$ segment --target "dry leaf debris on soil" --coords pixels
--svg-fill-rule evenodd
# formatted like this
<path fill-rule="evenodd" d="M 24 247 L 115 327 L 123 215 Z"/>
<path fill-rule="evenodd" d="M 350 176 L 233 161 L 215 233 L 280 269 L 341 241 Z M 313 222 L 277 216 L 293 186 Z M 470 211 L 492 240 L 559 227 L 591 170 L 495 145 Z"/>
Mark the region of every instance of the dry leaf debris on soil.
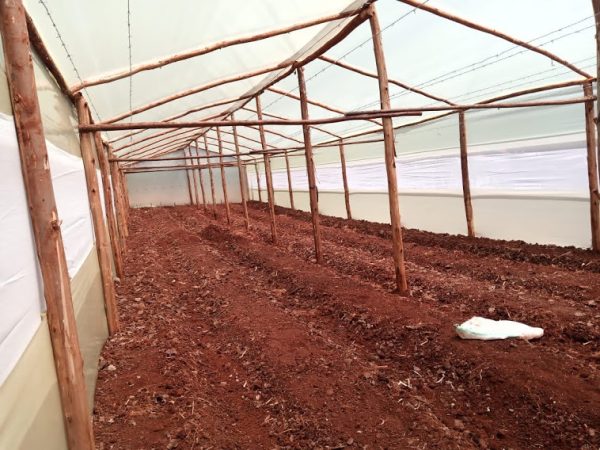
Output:
<path fill-rule="evenodd" d="M 411 297 L 395 296 L 389 225 L 322 217 L 324 264 L 315 265 L 310 214 L 277 207 L 278 246 L 271 243 L 269 213 L 261 203 L 250 203 L 250 233 L 244 227 L 241 206 L 232 204 L 233 224 L 227 227 L 222 206 L 215 221 L 209 209 L 184 206 L 132 210 L 125 277 L 117 289 L 123 330 L 108 341 L 102 353 L 94 413 L 96 440 L 99 449 L 251 449 L 508 448 L 596 449 L 600 444 L 600 306 L 600 258 L 588 251 L 405 230 L 406 259 L 411 288 Z M 546 329 L 544 339 L 530 343 L 518 340 L 489 342 L 462 341 L 456 337 L 452 326 L 474 315 L 522 321 Z"/>

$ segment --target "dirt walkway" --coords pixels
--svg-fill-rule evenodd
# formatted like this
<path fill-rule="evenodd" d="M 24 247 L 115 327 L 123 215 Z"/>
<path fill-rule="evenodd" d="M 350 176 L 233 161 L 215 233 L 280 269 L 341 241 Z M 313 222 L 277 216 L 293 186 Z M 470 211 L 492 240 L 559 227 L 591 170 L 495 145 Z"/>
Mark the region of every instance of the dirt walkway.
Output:
<path fill-rule="evenodd" d="M 390 293 L 393 283 L 388 226 L 325 217 L 323 230 L 325 262 L 321 267 L 311 262 L 313 255 L 310 216 L 278 208 L 279 246 L 272 246 L 267 212 L 261 204 L 252 204 L 250 234 L 243 229 L 239 207 L 234 208 L 235 225 L 227 227 L 221 210 L 218 220 L 193 207 L 133 210 L 126 276 L 118 290 L 123 331 L 106 343 L 97 388 L 94 421 L 99 449 L 340 448 L 511 448 L 596 449 L 600 444 L 600 258 L 579 250 L 453 237 L 407 230 L 406 248 L 412 295 L 406 299 Z M 546 336 L 538 342 L 466 342 L 455 337 L 452 325 L 474 315 L 521 320 L 546 328 Z"/>

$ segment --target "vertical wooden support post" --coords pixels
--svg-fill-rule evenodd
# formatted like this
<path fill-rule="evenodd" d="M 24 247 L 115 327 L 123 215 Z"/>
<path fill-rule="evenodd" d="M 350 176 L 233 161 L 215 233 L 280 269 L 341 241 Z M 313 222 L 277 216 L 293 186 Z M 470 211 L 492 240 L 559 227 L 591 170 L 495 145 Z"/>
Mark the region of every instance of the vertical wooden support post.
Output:
<path fill-rule="evenodd" d="M 275 212 L 275 205 L 270 158 L 268 154 L 264 152 L 263 157 L 265 169 L 265 176 L 267 189 L 267 193 L 270 217 L 272 239 L 273 243 L 277 243 L 277 234 Z M 260 123 L 259 128 L 260 139 L 263 152 L 267 150 L 267 146 L 264 129 L 264 126 Z M 263 120 L 260 96 L 255 96 L 257 117 L 259 121 Z"/>
<path fill-rule="evenodd" d="M 196 176 L 196 169 L 192 169 L 191 172 L 192 177 L 196 203 L 197 210 L 198 209 L 200 208 L 200 197 Z M 190 145 L 188 148 L 188 153 L 191 158 L 192 156 L 192 148 Z M 190 158 L 190 163 L 193 167 L 194 163 L 194 160 Z"/>
<path fill-rule="evenodd" d="M 43 287 L 43 291 L 46 304 L 48 325 L 52 346 L 67 442 L 69 450 L 95 450 L 91 418 L 88 407 L 82 357 L 77 332 L 70 282 L 51 176 L 35 81 L 24 8 L 20 0 L 0 0 L 0 29 L 5 58 L 5 66 L 18 141 L 21 166 Z"/>
<path fill-rule="evenodd" d="M 475 233 L 473 219 L 473 213 L 471 197 L 469 172 L 468 163 L 467 142 L 465 116 L 465 112 L 461 110 L 458 114 L 459 120 L 460 159 L 461 165 L 462 184 L 463 192 L 463 197 L 467 227 L 468 237 L 475 237 Z"/>
<path fill-rule="evenodd" d="M 209 173 L 211 191 L 212 203 L 213 215 L 215 219 L 217 218 L 216 205 L 216 197 L 215 192 L 214 177 L 212 167 L 212 158 L 207 158 Z M 204 135 L 204 141 L 206 153 L 206 156 L 209 156 L 208 143 L 206 135 Z"/>
<path fill-rule="evenodd" d="M 257 186 L 258 196 L 259 202 L 262 202 L 261 187 L 259 171 L 257 162 L 255 162 L 254 165 L 257 182 Z"/>
<path fill-rule="evenodd" d="M 342 173 L 344 193 L 345 203 L 346 210 L 348 219 L 352 219 L 351 211 L 350 198 L 347 176 L 345 155 L 343 139 L 339 139 L 339 146 L 340 160 Z"/>
<path fill-rule="evenodd" d="M 220 170 L 222 189 L 226 212 L 226 218 L 229 225 L 231 224 L 230 209 L 229 201 L 228 199 L 227 182 L 225 174 L 225 170 L 223 156 L 223 152 L 221 136 L 219 126 L 216 129 L 218 145 Z"/>
<path fill-rule="evenodd" d="M 114 189 L 114 196 L 117 214 L 117 222 L 119 227 L 121 239 L 121 245 L 124 251 L 126 251 L 126 237 L 128 237 L 128 228 L 125 202 L 123 196 L 123 187 L 121 181 L 120 170 L 119 172 L 118 162 L 114 161 L 110 163 L 111 177 Z M 109 158 L 113 159 L 114 155 L 112 149 L 109 144 L 108 151 Z"/>
<path fill-rule="evenodd" d="M 305 151 L 306 164 L 308 179 L 311 214 L 312 218 L 316 262 L 320 263 L 322 258 L 318 203 L 318 196 L 316 184 L 316 178 L 310 130 L 310 125 L 303 125 L 303 131 Z M 308 106 L 304 73 L 304 69 L 300 66 L 297 70 L 300 98 L 302 120 L 309 120 Z"/>
<path fill-rule="evenodd" d="M 595 27 L 596 31 L 595 35 L 596 47 L 597 71 L 596 89 L 598 94 L 598 88 L 600 77 L 600 0 L 592 0 L 593 12 L 594 10 Z M 600 114 L 600 96 L 597 95 L 596 110 L 595 125 L 596 123 L 596 137 L 597 155 L 596 157 L 597 161 L 600 161 L 600 128 L 598 120 L 598 114 Z"/>
<path fill-rule="evenodd" d="M 248 232 L 249 229 L 249 220 L 247 204 L 246 195 L 246 191 L 243 184 L 243 178 L 242 163 L 240 154 L 237 130 L 237 126 L 232 126 L 233 135 L 236 154 L 238 172 L 239 180 L 239 185 L 242 204 L 243 208 L 244 218 L 245 227 Z M 232 112 L 231 119 L 235 120 L 234 114 Z"/>
<path fill-rule="evenodd" d="M 193 195 L 192 186 L 192 185 L 190 181 L 190 171 L 191 170 L 187 169 L 185 171 L 186 175 L 186 179 L 188 190 L 189 197 L 190 201 L 190 205 L 191 205 L 195 204 L 195 200 Z M 187 149 L 184 149 L 183 152 L 184 156 L 188 157 Z M 187 166 L 189 165 L 188 159 L 184 160 L 184 165 Z"/>
<path fill-rule="evenodd" d="M 202 202 L 203 208 L 206 213 L 207 208 L 206 195 L 203 180 L 202 171 L 200 167 L 199 166 L 198 168 L 198 175 L 201 192 L 202 198 Z M 196 140 L 195 145 L 195 147 L 194 152 L 195 156 L 200 156 L 200 154 L 198 144 Z M 196 165 L 200 166 L 201 162 L 200 158 L 196 158 Z"/>
<path fill-rule="evenodd" d="M 288 184 L 288 188 L 290 201 L 290 207 L 291 209 L 295 209 L 294 201 L 293 188 L 291 176 L 290 164 L 289 161 L 288 151 L 286 150 L 284 153 L 286 168 Z"/>
<path fill-rule="evenodd" d="M 86 180 L 88 195 L 93 223 L 104 294 L 104 298 L 109 332 L 111 335 L 119 330 L 119 322 L 113 281 L 110 258 L 110 251 L 107 239 L 107 232 L 103 217 L 96 170 L 96 159 L 93 148 L 93 132 L 80 132 L 80 144 Z M 75 101 L 80 125 L 89 125 L 91 121 L 88 108 L 84 98 L 81 94 L 77 94 Z"/>
<path fill-rule="evenodd" d="M 594 101 L 586 101 L 585 106 L 586 136 L 587 148 L 587 157 L 588 179 L 590 198 L 590 211 L 591 227 L 592 249 L 597 252 L 600 251 L 600 200 L 598 176 L 598 167 L 596 139 L 594 116 Z M 593 91 L 592 82 L 583 84 L 584 96 L 593 96 Z"/>
<path fill-rule="evenodd" d="M 127 218 L 127 222 L 129 222 L 129 215 L 131 207 L 130 204 L 129 193 L 127 181 L 127 177 L 122 168 L 119 168 L 120 179 L 122 188 L 125 207 L 126 216 Z"/>
<path fill-rule="evenodd" d="M 122 254 L 120 246 L 119 233 L 113 205 L 113 198 L 109 168 L 109 164 L 105 148 L 101 136 L 100 132 L 96 132 L 94 135 L 99 164 L 102 180 L 104 203 L 107 220 L 113 258 L 116 274 L 120 279 L 123 275 L 123 265 Z"/>
<path fill-rule="evenodd" d="M 392 233 L 392 244 L 397 291 L 401 294 L 408 294 L 408 286 L 404 261 L 404 253 L 398 195 L 395 156 L 395 148 L 393 124 L 392 119 L 388 117 L 382 118 L 385 152 L 385 159 L 388 187 L 388 192 Z M 389 86 L 382 41 L 380 36 L 381 32 L 375 8 L 373 4 L 369 7 L 369 18 L 378 77 L 380 96 L 380 105 L 382 110 L 390 109 Z"/>

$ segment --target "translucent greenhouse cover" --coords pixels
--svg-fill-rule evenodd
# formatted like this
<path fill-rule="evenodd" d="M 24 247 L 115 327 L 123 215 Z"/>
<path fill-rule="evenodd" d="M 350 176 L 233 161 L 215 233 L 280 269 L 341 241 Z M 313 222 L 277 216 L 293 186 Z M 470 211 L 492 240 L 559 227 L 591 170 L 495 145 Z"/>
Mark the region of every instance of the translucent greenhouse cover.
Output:
<path fill-rule="evenodd" d="M 138 0 L 124 1 L 26 0 L 26 7 L 70 86 L 178 53 L 224 40 L 255 34 L 359 8 L 365 4 L 365 0 L 224 0 L 219 2 Z M 508 92 L 582 77 L 569 69 L 543 56 L 491 35 L 474 30 L 395 0 L 380 0 L 375 3 L 380 22 L 389 77 L 457 103 L 473 103 Z M 234 46 L 109 83 L 87 88 L 84 93 L 91 103 L 96 120 L 105 120 L 173 94 L 218 80 L 298 59 L 316 49 L 341 30 L 350 19 L 346 18 L 256 42 Z M 500 31 L 549 51 L 591 73 L 595 73 L 594 19 L 590 0 L 487 0 L 423 0 L 426 4 Z M 316 59 L 306 67 L 308 97 L 345 111 L 379 108 L 377 81 Z M 255 92 L 284 70 L 227 84 L 176 100 L 127 118 L 122 121 L 158 121 L 203 105 Z M 367 21 L 327 52 L 327 56 L 374 73 L 375 69 L 370 29 Z M 268 91 L 262 95 L 263 111 L 289 118 L 299 118 L 299 102 Z M 424 106 L 440 103 L 391 85 L 392 107 Z M 345 122 L 321 127 L 337 134 L 345 135 L 374 127 L 370 122 Z M 180 120 L 198 120 L 240 105 L 239 101 L 188 115 Z M 243 129 L 240 143 L 258 149 L 256 129 Z M 274 87 L 297 94 L 297 78 L 293 73 Z M 271 126 L 271 130 L 301 138 L 300 126 Z M 269 135 L 270 145 L 294 145 L 290 139 Z M 311 105 L 311 118 L 330 116 L 330 112 Z M 256 113 L 244 110 L 237 112 L 236 119 L 253 119 Z M 331 139 L 330 135 L 314 130 L 314 142 Z M 409 123 L 416 118 L 395 118 L 395 125 Z M 155 134 L 157 129 L 136 134 L 135 139 Z M 107 133 L 108 140 L 126 134 L 121 131 Z M 193 136 L 196 130 L 177 133 L 181 136 Z M 131 141 L 124 138 L 116 147 Z"/>

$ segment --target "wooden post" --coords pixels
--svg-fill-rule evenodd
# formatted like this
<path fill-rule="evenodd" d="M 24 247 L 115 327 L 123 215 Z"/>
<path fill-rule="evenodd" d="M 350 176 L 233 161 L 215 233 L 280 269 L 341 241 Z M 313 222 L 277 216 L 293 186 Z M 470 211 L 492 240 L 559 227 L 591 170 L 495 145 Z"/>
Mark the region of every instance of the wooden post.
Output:
<path fill-rule="evenodd" d="M 595 32 L 597 64 L 597 72 L 596 70 L 597 77 L 600 76 L 600 0 L 592 0 L 592 4 L 594 13 L 596 34 Z M 596 109 L 596 115 L 593 122 L 596 126 L 596 139 L 595 143 L 596 149 L 596 166 L 600 160 L 600 128 L 598 120 L 598 115 L 600 111 L 600 96 L 598 96 L 598 77 L 596 83 L 597 98 Z M 593 90 L 593 85 L 590 85 L 589 91 L 591 96 Z M 597 167 L 595 172 L 596 176 L 600 175 Z M 596 203 L 595 211 L 598 211 L 598 199 Z M 598 197 L 598 189 L 596 186 L 596 200 Z M 600 241 L 600 237 L 596 237 L 596 241 Z M 594 115 L 592 105 L 592 116 Z M 588 108 L 586 105 L 586 113 Z M 599 242 L 597 246 L 600 246 Z M 588 91 L 584 91 L 584 93 Z M 589 148 L 588 153 L 589 155 Z M 593 202 L 592 207 L 593 209 Z"/>
<path fill-rule="evenodd" d="M 119 233 L 114 212 L 112 191 L 108 160 L 103 142 L 99 132 L 94 134 L 96 149 L 102 180 L 104 203 L 107 220 L 113 259 L 115 266 L 115 271 L 118 277 L 122 279 L 123 273 L 123 263 L 119 237 Z"/>
<path fill-rule="evenodd" d="M 195 202 L 191 185 L 190 178 L 190 170 L 186 168 L 186 179 L 188 190 L 189 197 L 190 201 L 190 205 L 193 205 Z M 188 166 L 188 162 L 187 158 L 184 162 L 184 166 Z M 186 149 L 183 150 L 184 156 L 188 156 L 187 155 Z"/>
<path fill-rule="evenodd" d="M 469 237 L 475 237 L 475 233 L 473 219 L 473 212 L 471 198 L 470 183 L 468 163 L 467 144 L 465 112 L 460 110 L 458 114 L 459 120 L 460 159 L 462 180 L 463 196 L 468 234 Z"/>
<path fill-rule="evenodd" d="M 219 157 L 220 170 L 222 189 L 226 212 L 226 218 L 229 225 L 231 224 L 230 211 L 230 207 L 228 197 L 227 184 L 225 174 L 224 162 L 223 157 L 223 150 L 220 130 L 217 126 L 216 132 L 217 132 L 218 145 Z"/>
<path fill-rule="evenodd" d="M 120 174 L 121 184 L 123 192 L 123 196 L 125 208 L 125 210 L 127 218 L 127 222 L 129 222 L 129 216 L 131 207 L 130 203 L 128 186 L 127 181 L 127 179 L 121 167 L 119 171 Z"/>
<path fill-rule="evenodd" d="M 600 251 L 600 199 L 598 179 L 598 166 L 596 140 L 596 136 L 594 128 L 594 101 L 587 101 L 585 105 L 586 133 L 588 180 L 590 196 L 590 212 L 591 226 L 592 248 L 596 252 Z M 593 91 L 592 82 L 583 85 L 584 93 L 585 96 L 593 96 Z"/>
<path fill-rule="evenodd" d="M 201 168 L 199 166 L 198 171 L 198 175 L 201 192 L 203 208 L 206 213 L 207 209 L 206 195 L 203 181 L 202 172 Z M 196 145 L 194 151 L 195 156 L 199 156 L 196 160 L 197 165 L 200 165 L 200 159 L 199 148 L 196 140 Z"/>
<path fill-rule="evenodd" d="M 237 129 L 234 125 L 232 128 L 235 148 L 237 161 L 238 172 L 240 193 L 243 208 L 244 218 L 245 227 L 248 232 L 249 229 L 249 220 L 247 204 L 246 197 L 246 191 L 243 184 L 243 176 L 242 165 L 239 146 L 238 139 Z M 234 120 L 234 114 L 231 115 L 232 120 Z"/>
<path fill-rule="evenodd" d="M 284 153 L 286 168 L 288 184 L 288 188 L 290 201 L 290 207 L 291 209 L 295 209 L 294 201 L 293 188 L 291 176 L 291 175 L 288 152 L 287 149 Z"/>
<path fill-rule="evenodd" d="M 404 255 L 398 197 L 393 123 L 390 117 L 382 118 L 385 150 L 385 159 L 388 187 L 388 192 L 392 233 L 392 244 L 397 291 L 401 294 L 408 294 L 408 286 L 404 261 Z M 370 16 L 369 20 L 372 34 L 374 52 L 377 69 L 380 97 L 380 106 L 382 110 L 390 109 L 389 87 L 383 47 L 380 34 L 381 32 L 375 7 L 370 5 Z"/>
<path fill-rule="evenodd" d="M 119 322 L 111 266 L 109 244 L 107 240 L 107 232 L 103 217 L 96 171 L 96 159 L 93 148 L 93 134 L 89 132 L 80 132 L 80 144 L 86 180 L 88 195 L 93 223 L 104 294 L 104 298 L 109 332 L 111 335 L 119 330 Z M 85 100 L 81 94 L 77 94 L 75 98 L 77 111 L 80 124 L 88 124 L 90 120 L 89 111 Z"/>
<path fill-rule="evenodd" d="M 277 234 L 275 214 L 275 204 L 270 159 L 268 154 L 264 152 L 263 157 L 265 169 L 265 177 L 266 181 L 268 202 L 269 208 L 272 239 L 273 243 L 277 243 Z M 261 123 L 259 129 L 260 138 L 263 152 L 268 149 L 265 136 L 264 127 Z M 260 99 L 260 96 L 256 96 L 256 111 L 258 120 L 262 120 L 262 111 Z"/>
<path fill-rule="evenodd" d="M 5 58 L 5 66 L 18 141 L 21 166 L 41 276 L 49 330 L 52 346 L 67 443 L 70 450 L 95 450 L 91 418 L 88 407 L 82 357 L 79 344 L 69 277 L 51 176 L 35 81 L 24 8 L 20 0 L 1 0 L 0 5 L 0 28 Z"/>
<path fill-rule="evenodd" d="M 346 210 L 348 219 L 352 219 L 351 210 L 349 189 L 348 188 L 348 184 L 346 168 L 346 163 L 345 156 L 343 139 L 339 139 L 339 146 L 340 160 L 342 172 L 343 183 L 345 202 Z"/>
<path fill-rule="evenodd" d="M 259 202 L 262 202 L 261 185 L 260 181 L 260 177 L 258 167 L 258 163 L 255 162 L 254 164 L 256 177 L 257 179 L 257 186 Z"/>
<path fill-rule="evenodd" d="M 123 186 L 122 186 L 120 173 L 117 160 L 110 163 L 111 174 L 114 190 L 114 196 L 117 214 L 117 221 L 119 228 L 119 234 L 121 238 L 121 244 L 123 251 L 126 251 L 127 244 L 126 239 L 128 236 L 128 231 L 127 216 L 125 210 L 125 202 L 123 198 Z M 109 144 L 108 149 L 109 158 L 113 160 L 114 156 L 111 146 Z"/>
<path fill-rule="evenodd" d="M 213 213 L 214 218 L 217 219 L 216 204 L 216 197 L 215 192 L 214 177 L 213 173 L 212 166 L 213 165 L 209 164 L 208 169 L 209 169 L 209 173 L 211 192 L 212 201 Z M 206 134 L 204 136 L 204 140 L 206 155 L 209 156 L 208 144 Z"/>
<path fill-rule="evenodd" d="M 320 263 L 322 258 L 318 203 L 318 196 L 316 184 L 316 179 L 311 139 L 310 126 L 303 125 L 303 131 L 305 150 L 306 165 L 308 178 L 310 202 L 312 220 L 316 262 Z M 308 111 L 306 88 L 303 68 L 299 67 L 297 70 L 300 98 L 302 120 L 308 120 L 309 116 Z"/>
<path fill-rule="evenodd" d="M 191 172 L 193 183 L 194 188 L 195 198 L 197 209 L 201 208 L 200 207 L 200 196 L 197 183 L 196 176 L 196 169 L 192 169 Z M 188 153 L 191 158 L 192 155 L 192 148 L 190 145 L 188 148 Z M 192 165 L 194 164 L 194 160 L 190 158 L 190 164 Z"/>

